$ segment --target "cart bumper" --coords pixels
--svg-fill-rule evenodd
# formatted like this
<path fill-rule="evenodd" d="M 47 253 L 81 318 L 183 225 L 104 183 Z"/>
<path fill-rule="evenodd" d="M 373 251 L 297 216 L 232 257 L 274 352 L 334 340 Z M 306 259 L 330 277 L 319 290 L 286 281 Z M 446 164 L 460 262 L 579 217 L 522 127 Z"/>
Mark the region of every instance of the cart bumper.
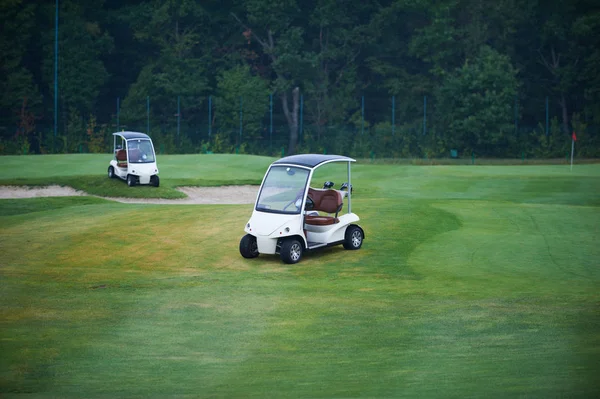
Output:
<path fill-rule="evenodd" d="M 277 239 L 269 237 L 263 236 L 258 236 L 256 237 L 257 241 L 257 244 L 259 253 L 264 254 L 275 254 L 276 252 Z"/>

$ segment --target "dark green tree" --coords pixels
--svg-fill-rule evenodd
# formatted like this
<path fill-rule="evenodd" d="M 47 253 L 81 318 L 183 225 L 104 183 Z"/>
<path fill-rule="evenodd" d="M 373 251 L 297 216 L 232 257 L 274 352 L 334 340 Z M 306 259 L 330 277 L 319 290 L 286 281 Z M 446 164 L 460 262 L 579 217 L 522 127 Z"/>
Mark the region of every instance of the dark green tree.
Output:
<path fill-rule="evenodd" d="M 345 7 L 339 7 L 339 2 L 332 0 L 317 0 L 309 13 L 310 17 L 307 26 L 307 53 L 311 58 L 311 73 L 303 83 L 304 91 L 308 100 L 305 107 L 308 122 L 313 125 L 316 133 L 316 139 L 320 140 L 326 126 L 337 126 L 345 124 L 349 117 L 351 111 L 357 107 L 357 96 L 362 88 L 358 77 L 360 63 L 364 60 L 365 49 L 375 41 L 368 33 L 369 20 L 375 6 L 369 1 L 349 1 Z"/>
<path fill-rule="evenodd" d="M 35 120 L 41 116 L 41 95 L 35 82 L 32 71 L 27 67 L 25 59 L 28 55 L 30 41 L 33 35 L 35 24 L 35 6 L 19 0 L 4 1 L 0 3 L 0 138 L 9 148 L 18 143 L 20 153 L 25 147 L 28 152 L 31 134 L 35 129 Z"/>
<path fill-rule="evenodd" d="M 289 132 L 288 154 L 295 154 L 298 140 L 300 86 L 310 69 L 313 56 L 304 52 L 304 29 L 298 24 L 301 14 L 300 9 L 295 0 L 287 0 L 273 3 L 260 0 L 247 0 L 243 1 L 244 9 L 244 15 L 240 16 L 236 13 L 231 13 L 233 20 L 238 24 L 247 38 L 256 43 L 257 51 L 266 58 L 267 76 L 272 79 L 272 91 L 279 95 Z"/>
<path fill-rule="evenodd" d="M 269 88 L 266 81 L 255 75 L 252 75 L 248 65 L 234 67 L 221 73 L 218 78 L 215 105 L 215 124 L 218 128 L 220 140 L 228 143 L 231 147 L 235 144 L 241 145 L 242 141 L 261 139 L 262 121 L 268 107 Z M 241 122 L 241 133 L 240 130 L 240 120 Z"/>
<path fill-rule="evenodd" d="M 208 93 L 208 78 L 207 61 L 211 56 L 201 51 L 204 31 L 202 22 L 209 18 L 205 11 L 197 2 L 189 0 L 169 0 L 144 2 L 130 9 L 129 19 L 131 20 L 135 39 L 148 49 L 147 59 L 135 81 L 131 86 L 123 103 L 123 114 L 126 122 L 133 126 L 145 126 L 147 97 L 150 99 L 152 116 L 151 128 L 174 137 L 177 121 L 177 101 L 180 97 L 180 119 L 187 128 L 196 124 L 203 113 L 205 99 Z"/>
<path fill-rule="evenodd" d="M 579 129 L 586 154 L 595 154 L 600 141 L 600 81 L 597 74 L 600 67 L 600 5 L 594 0 L 557 1 L 501 0 L 489 3 L 478 0 L 285 0 L 277 3 L 260 0 L 104 0 L 89 3 L 61 0 L 59 23 L 59 130 L 61 151 L 87 150 L 84 128 L 94 116 L 98 132 L 115 129 L 117 97 L 120 101 L 120 127 L 135 130 L 146 130 L 146 103 L 150 99 L 150 134 L 159 135 L 167 151 L 195 151 L 208 137 L 208 131 L 239 131 L 239 96 L 244 98 L 243 138 L 263 138 L 269 109 L 266 91 L 275 94 L 273 125 L 287 124 L 288 154 L 298 150 L 301 94 L 304 100 L 302 151 L 335 151 L 438 156 L 455 147 L 493 156 L 515 156 L 515 136 L 521 150 L 530 155 L 549 153 L 532 150 L 548 137 L 545 100 L 549 99 L 549 119 L 558 118 L 565 141 L 572 129 Z M 51 136 L 54 118 L 54 1 L 29 2 L 10 0 L 0 3 L 0 150 L 4 152 L 44 151 Z M 210 116 L 207 101 L 209 95 L 214 96 Z M 233 148 L 234 136 L 221 141 Z M 493 62 L 508 68 L 503 75 Z M 361 108 L 361 95 L 365 100 L 364 119 Z M 396 96 L 393 119 L 391 97 Z M 426 114 L 422 96 L 428 96 Z M 551 148 L 563 148 L 557 141 Z M 423 135 L 425 114 L 427 134 Z"/>
<path fill-rule="evenodd" d="M 94 113 L 100 91 L 108 79 L 108 73 L 104 65 L 102 57 L 110 54 L 114 46 L 113 39 L 101 26 L 95 18 L 100 12 L 103 2 L 101 1 L 85 6 L 75 1 L 66 0 L 60 3 L 59 17 L 58 70 L 60 108 L 63 113 L 75 108 L 82 116 Z M 43 65 L 44 77 L 49 93 L 53 93 L 54 79 L 54 34 L 45 36 L 44 51 L 45 55 Z M 47 7 L 44 12 L 54 17 L 54 8 Z M 63 115 L 65 121 L 69 115 Z"/>
<path fill-rule="evenodd" d="M 425 28 L 430 21 L 430 16 L 425 5 L 414 1 L 404 1 L 396 0 L 386 7 L 382 7 L 374 14 L 369 27 L 369 35 L 374 38 L 374 43 L 369 47 L 366 62 L 369 68 L 369 75 L 374 84 L 373 93 L 381 97 L 381 113 L 377 116 L 379 120 L 391 121 L 391 97 L 395 95 L 395 118 L 400 123 L 410 122 L 422 117 L 422 100 L 424 95 L 430 94 L 434 86 L 434 80 L 428 71 L 431 67 L 432 57 L 427 53 L 414 51 L 412 46 L 417 47 L 424 44 L 413 43 L 413 40 L 426 40 L 422 38 L 415 38 L 416 33 Z"/>
<path fill-rule="evenodd" d="M 469 154 L 474 151 L 478 154 L 488 156 L 501 156 L 507 154 L 511 143 L 511 134 L 514 138 L 513 111 L 512 104 L 518 88 L 517 72 L 511 64 L 509 58 L 484 45 L 475 59 L 468 59 L 463 66 L 446 75 L 442 85 L 436 95 L 439 109 L 443 116 L 444 136 L 446 143 L 452 148 L 458 148 Z"/>
<path fill-rule="evenodd" d="M 530 65 L 528 72 L 538 78 L 536 82 L 559 108 L 560 112 L 562 130 L 566 137 L 570 137 L 571 131 L 571 115 L 577 111 L 576 101 L 578 97 L 583 96 L 585 86 L 597 79 L 597 73 L 588 74 L 584 72 L 594 65 L 593 57 L 586 59 L 586 50 L 600 32 L 586 22 L 593 21 L 593 7 L 586 1 L 565 2 L 556 0 L 547 2 L 539 3 L 534 16 L 536 25 L 538 29 L 535 35 L 530 38 L 530 50 L 535 50 L 537 65 Z M 596 14 L 599 6 L 595 6 Z"/>
<path fill-rule="evenodd" d="M 573 33 L 577 41 L 579 48 L 581 67 L 578 77 L 578 83 L 584 94 L 583 99 L 584 103 L 583 108 L 585 119 L 597 126 L 600 126 L 600 72 L 600 30 L 600 7 L 596 1 L 585 1 L 577 10 L 582 10 L 578 14 L 573 26 Z M 596 131 L 598 140 L 600 138 L 600 134 Z"/>

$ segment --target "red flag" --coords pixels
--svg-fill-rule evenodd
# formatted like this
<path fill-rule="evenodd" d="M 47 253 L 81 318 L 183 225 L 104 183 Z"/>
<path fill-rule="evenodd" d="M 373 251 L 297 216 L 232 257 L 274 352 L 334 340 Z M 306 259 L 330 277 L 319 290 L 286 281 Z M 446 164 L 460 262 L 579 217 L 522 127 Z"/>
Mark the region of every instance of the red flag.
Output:
<path fill-rule="evenodd" d="M 573 131 L 572 136 L 572 140 L 575 141 L 577 140 L 575 131 Z"/>

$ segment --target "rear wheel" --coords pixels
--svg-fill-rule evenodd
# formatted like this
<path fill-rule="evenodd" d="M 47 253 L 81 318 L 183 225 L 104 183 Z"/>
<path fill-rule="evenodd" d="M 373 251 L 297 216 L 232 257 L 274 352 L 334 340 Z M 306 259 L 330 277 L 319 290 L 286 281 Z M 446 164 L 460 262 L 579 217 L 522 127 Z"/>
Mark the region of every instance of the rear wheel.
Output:
<path fill-rule="evenodd" d="M 108 177 L 111 178 L 115 178 L 115 175 L 114 168 L 112 165 L 108 167 Z"/>
<path fill-rule="evenodd" d="M 246 235 L 242 237 L 239 247 L 240 253 L 244 258 L 254 258 L 259 255 L 256 238 L 250 234 L 246 234 Z"/>
<path fill-rule="evenodd" d="M 136 178 L 135 176 L 130 174 L 130 175 L 127 176 L 127 184 L 130 188 L 131 187 L 135 186 L 136 182 Z"/>
<path fill-rule="evenodd" d="M 347 229 L 345 235 L 345 240 L 343 245 L 345 249 L 350 250 L 355 250 L 359 249 L 362 245 L 363 239 L 364 239 L 363 232 L 359 227 L 354 225 L 350 225 Z"/>
<path fill-rule="evenodd" d="M 159 187 L 160 182 L 159 177 L 158 175 L 154 175 L 152 176 L 151 177 L 150 182 L 153 186 L 158 187 Z"/>
<path fill-rule="evenodd" d="M 281 258 L 284 263 L 290 264 L 294 264 L 300 261 L 303 251 L 303 247 L 299 240 L 292 238 L 288 238 L 290 239 L 285 240 L 281 246 L 280 251 Z"/>

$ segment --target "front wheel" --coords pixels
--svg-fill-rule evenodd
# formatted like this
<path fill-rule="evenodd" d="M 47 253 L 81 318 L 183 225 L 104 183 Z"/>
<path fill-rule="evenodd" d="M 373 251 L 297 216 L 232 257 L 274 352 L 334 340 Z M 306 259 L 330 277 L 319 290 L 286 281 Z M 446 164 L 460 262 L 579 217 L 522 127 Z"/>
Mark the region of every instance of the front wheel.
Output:
<path fill-rule="evenodd" d="M 159 177 L 158 175 L 153 175 L 150 180 L 151 184 L 156 187 L 159 187 L 160 182 Z"/>
<path fill-rule="evenodd" d="M 302 256 L 303 251 L 303 247 L 301 243 L 297 239 L 291 238 L 284 241 L 280 249 L 280 253 L 282 261 L 287 264 L 294 264 L 299 262 Z"/>
<path fill-rule="evenodd" d="M 248 259 L 257 257 L 259 255 L 256 238 L 250 234 L 246 234 L 241 240 L 239 246 L 240 253 L 243 257 Z"/>
<path fill-rule="evenodd" d="M 345 239 L 343 245 L 345 249 L 350 250 L 357 250 L 361 248 L 364 237 L 363 232 L 359 227 L 354 225 L 350 225 L 347 229 L 345 235 Z"/>
<path fill-rule="evenodd" d="M 108 177 L 111 178 L 115 178 L 115 175 L 114 168 L 112 165 L 108 167 Z"/>
<path fill-rule="evenodd" d="M 131 187 L 135 186 L 136 182 L 136 177 L 133 175 L 127 175 L 127 184 L 130 188 Z"/>

